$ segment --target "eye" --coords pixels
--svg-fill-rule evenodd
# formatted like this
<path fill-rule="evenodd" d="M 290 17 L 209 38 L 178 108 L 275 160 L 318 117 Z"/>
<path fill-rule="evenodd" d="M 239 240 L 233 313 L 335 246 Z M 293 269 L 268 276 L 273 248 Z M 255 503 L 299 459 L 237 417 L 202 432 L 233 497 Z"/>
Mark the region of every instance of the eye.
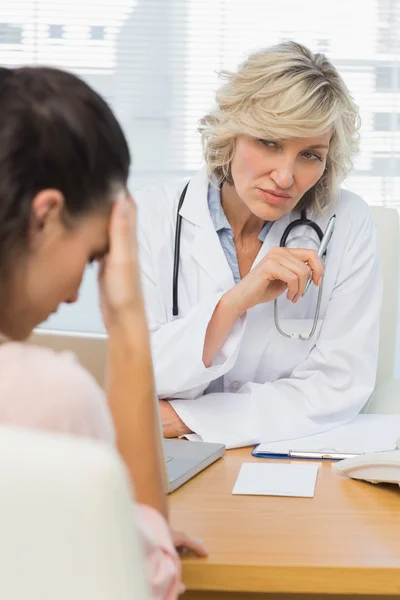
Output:
<path fill-rule="evenodd" d="M 323 162 L 324 159 L 319 155 L 313 152 L 304 152 L 303 155 L 307 160 L 317 160 L 321 162 Z"/>
<path fill-rule="evenodd" d="M 272 140 L 258 139 L 259 143 L 265 147 L 270 148 L 277 148 L 279 147 L 276 141 Z"/>

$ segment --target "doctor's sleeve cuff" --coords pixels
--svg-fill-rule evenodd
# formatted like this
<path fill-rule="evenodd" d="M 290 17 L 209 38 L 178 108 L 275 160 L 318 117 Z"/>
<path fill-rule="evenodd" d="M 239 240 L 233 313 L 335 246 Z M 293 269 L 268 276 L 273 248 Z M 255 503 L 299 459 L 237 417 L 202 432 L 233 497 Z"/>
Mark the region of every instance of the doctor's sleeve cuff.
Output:
<path fill-rule="evenodd" d="M 240 394 L 224 393 L 212 393 L 192 401 L 178 400 L 173 400 L 169 402 L 178 415 L 193 433 L 185 436 L 188 440 L 221 443 L 228 448 L 251 446 L 262 441 L 258 430 L 254 432 L 254 423 L 252 423 L 251 394 L 247 393 Z"/>
<path fill-rule="evenodd" d="M 154 362 L 157 390 L 160 399 L 184 398 L 188 399 L 195 398 L 201 395 L 211 382 L 217 379 L 233 368 L 237 358 L 247 319 L 245 314 L 237 320 L 227 338 L 214 359 L 210 367 L 206 368 L 203 362 L 203 356 L 204 344 L 207 328 L 217 305 L 223 293 L 219 293 L 193 308 L 186 316 L 166 324 L 152 334 L 153 358 Z"/>

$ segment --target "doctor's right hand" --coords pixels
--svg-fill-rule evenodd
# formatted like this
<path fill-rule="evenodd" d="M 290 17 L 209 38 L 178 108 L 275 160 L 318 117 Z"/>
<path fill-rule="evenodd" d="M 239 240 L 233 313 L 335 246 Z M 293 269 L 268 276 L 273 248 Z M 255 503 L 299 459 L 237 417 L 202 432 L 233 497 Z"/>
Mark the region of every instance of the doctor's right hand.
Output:
<path fill-rule="evenodd" d="M 315 285 L 319 285 L 323 274 L 323 264 L 316 251 L 309 249 L 298 249 L 275 247 L 238 283 L 223 295 L 214 312 L 207 328 L 203 351 L 203 364 L 208 368 L 227 337 L 237 319 L 247 311 L 257 305 L 274 300 L 286 291 L 288 300 L 296 303 L 302 296 L 310 275 Z"/>
<path fill-rule="evenodd" d="M 304 292 L 309 276 L 312 275 L 312 280 L 315 285 L 319 285 L 323 274 L 323 264 L 316 251 L 311 249 L 275 247 L 271 249 L 265 257 L 237 284 L 228 292 L 226 300 L 241 314 L 259 304 L 269 302 L 274 300 L 287 290 L 287 299 L 295 303 L 300 299 Z"/>

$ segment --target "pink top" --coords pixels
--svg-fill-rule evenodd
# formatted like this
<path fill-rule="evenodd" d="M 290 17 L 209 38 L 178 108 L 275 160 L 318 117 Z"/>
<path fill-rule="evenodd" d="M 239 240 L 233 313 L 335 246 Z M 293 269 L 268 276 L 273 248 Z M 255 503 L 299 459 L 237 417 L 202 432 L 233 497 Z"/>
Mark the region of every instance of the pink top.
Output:
<path fill-rule="evenodd" d="M 113 444 L 115 443 L 114 427 L 104 394 L 92 376 L 83 369 L 71 353 L 56 353 L 48 349 L 27 344 L 8 341 L 0 344 L 0 422 L 94 438 Z M 177 598 L 181 590 L 180 579 L 180 562 L 172 542 L 167 524 L 160 513 L 148 506 L 138 505 L 139 515 L 139 526 L 144 544 L 148 573 L 148 579 L 151 584 L 152 598 L 170 600 Z"/>

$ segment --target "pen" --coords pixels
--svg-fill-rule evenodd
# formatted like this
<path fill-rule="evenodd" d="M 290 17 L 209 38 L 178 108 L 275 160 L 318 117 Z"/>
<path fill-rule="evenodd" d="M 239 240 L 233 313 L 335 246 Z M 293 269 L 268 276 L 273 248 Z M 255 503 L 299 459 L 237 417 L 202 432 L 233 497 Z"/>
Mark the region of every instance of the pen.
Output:
<path fill-rule="evenodd" d="M 288 456 L 291 458 L 326 459 L 336 460 L 340 460 L 354 457 L 359 455 L 359 453 L 352 452 L 348 452 L 324 451 L 318 451 L 306 450 L 302 451 L 289 451 Z"/>
<path fill-rule="evenodd" d="M 329 221 L 326 229 L 321 241 L 318 251 L 318 258 L 322 258 L 326 252 L 334 230 L 335 226 L 336 219 L 336 215 L 333 215 Z M 305 295 L 309 287 L 312 280 L 312 272 L 309 277 L 303 293 L 303 297 Z"/>

